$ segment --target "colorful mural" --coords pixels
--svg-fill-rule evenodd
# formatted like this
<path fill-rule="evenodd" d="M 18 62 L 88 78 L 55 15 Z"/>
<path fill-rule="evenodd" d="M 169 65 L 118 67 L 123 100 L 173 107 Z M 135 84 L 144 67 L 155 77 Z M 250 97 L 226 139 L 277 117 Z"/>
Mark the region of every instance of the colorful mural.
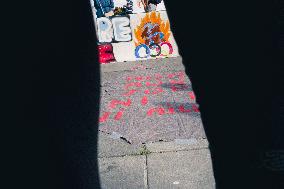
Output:
<path fill-rule="evenodd" d="M 141 20 L 140 25 L 137 26 L 134 30 L 135 38 L 134 42 L 136 47 L 135 50 L 135 54 L 136 58 L 143 58 L 151 56 L 152 57 L 163 56 L 167 56 L 171 54 L 172 54 L 173 50 L 171 43 L 169 43 L 169 38 L 171 34 L 169 21 L 162 21 L 160 13 L 154 12 L 150 12 L 152 13 L 147 13 Z M 144 56 L 140 54 L 140 49 L 144 49 Z M 164 47 L 167 46 L 166 48 Z"/>
<path fill-rule="evenodd" d="M 132 36 L 130 26 L 130 22 L 129 17 L 125 16 L 119 16 L 115 17 L 110 17 L 112 18 L 102 17 L 97 19 L 97 26 L 98 40 L 100 43 L 104 43 L 127 42 L 132 40 Z"/>
<path fill-rule="evenodd" d="M 178 56 L 178 49 L 171 31 L 169 22 L 164 4 L 162 0 L 91 0 L 98 41 L 99 60 L 102 64 L 114 62 L 120 62 L 167 57 Z"/>

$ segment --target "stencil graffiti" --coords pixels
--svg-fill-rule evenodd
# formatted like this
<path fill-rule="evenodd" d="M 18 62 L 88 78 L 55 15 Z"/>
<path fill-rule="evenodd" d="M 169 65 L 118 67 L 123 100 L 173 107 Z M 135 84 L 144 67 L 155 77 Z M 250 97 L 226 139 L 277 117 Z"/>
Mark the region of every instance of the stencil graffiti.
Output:
<path fill-rule="evenodd" d="M 113 99 L 109 104 L 109 110 L 116 109 L 117 106 L 121 106 L 128 107 L 131 105 L 132 101 L 129 99 L 125 100 L 127 101 L 116 100 L 118 99 Z M 102 123 L 107 121 L 112 113 L 109 111 L 107 112 L 103 112 L 102 116 L 99 118 L 99 122 L 101 122 Z M 115 114 L 114 119 L 115 120 L 120 120 L 122 118 L 124 110 L 126 109 L 122 108 L 119 108 L 119 111 Z"/>
<path fill-rule="evenodd" d="M 137 26 L 134 30 L 134 32 L 136 40 L 134 41 L 136 46 L 135 51 L 135 56 L 138 58 L 144 58 L 162 56 L 167 56 L 173 53 L 173 48 L 171 44 L 169 43 L 170 31 L 170 25 L 168 19 L 167 21 L 163 21 L 159 12 L 150 12 L 152 13 L 147 13 L 144 18 L 141 19 L 140 25 Z"/>
<path fill-rule="evenodd" d="M 124 42 L 131 41 L 132 39 L 129 17 L 125 16 L 119 16 L 110 18 L 104 17 L 102 17 L 97 19 L 98 42 L 102 43 L 119 42 Z"/>
<path fill-rule="evenodd" d="M 163 84 L 166 79 L 170 83 L 170 87 L 172 92 L 177 92 L 183 88 L 176 88 L 176 85 L 184 86 L 188 87 L 188 85 L 185 85 L 185 72 L 174 72 L 172 73 L 163 74 L 157 73 L 155 75 L 147 76 L 130 76 L 126 77 L 126 82 L 124 86 L 124 93 L 122 96 L 123 100 L 114 99 L 110 101 L 107 107 L 107 111 L 103 112 L 99 120 L 102 123 L 106 122 L 111 116 L 114 120 L 118 121 L 122 119 L 124 111 L 128 108 L 133 105 L 138 106 L 144 106 L 149 107 L 144 114 L 149 117 L 156 115 L 160 116 L 168 114 L 183 113 L 191 113 L 193 112 L 198 113 L 199 111 L 197 104 L 190 102 L 195 102 L 195 96 L 193 91 L 189 91 L 185 97 L 189 101 L 186 104 L 168 103 L 164 106 L 160 105 L 152 107 L 149 103 L 149 98 L 153 98 L 155 95 L 159 95 L 164 93 Z M 144 93 L 141 95 L 140 104 L 135 104 L 131 99 L 132 96 L 137 93 Z M 111 113 L 112 110 L 118 110 L 114 113 Z"/>

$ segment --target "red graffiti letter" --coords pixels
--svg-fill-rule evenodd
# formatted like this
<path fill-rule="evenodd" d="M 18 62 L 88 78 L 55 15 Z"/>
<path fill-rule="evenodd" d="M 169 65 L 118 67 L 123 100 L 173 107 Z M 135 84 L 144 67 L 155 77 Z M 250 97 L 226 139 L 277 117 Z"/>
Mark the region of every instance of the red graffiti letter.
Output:
<path fill-rule="evenodd" d="M 192 107 L 193 111 L 196 112 L 200 112 L 196 104 L 193 104 Z"/>
<path fill-rule="evenodd" d="M 129 81 L 133 79 L 129 76 L 126 78 L 128 82 Z"/>
<path fill-rule="evenodd" d="M 111 101 L 109 106 L 111 109 L 116 108 L 117 105 L 130 106 L 131 104 L 131 100 L 129 99 L 126 101 L 125 102 L 123 101 L 117 100 L 115 99 Z"/>
<path fill-rule="evenodd" d="M 109 112 L 104 112 L 102 116 L 99 118 L 99 122 L 102 123 L 106 121 L 107 121 L 108 118 L 111 113 Z"/>
<path fill-rule="evenodd" d="M 143 85 L 139 82 L 131 82 L 133 83 L 129 83 L 125 85 L 125 89 L 128 90 L 129 87 L 133 86 L 137 87 L 141 87 Z"/>
<path fill-rule="evenodd" d="M 147 82 L 144 84 L 148 87 L 153 86 L 159 86 L 163 84 L 162 81 L 159 81 L 159 83 L 153 83 Z"/>
<path fill-rule="evenodd" d="M 143 80 L 143 77 L 142 76 L 139 76 L 135 77 L 135 79 L 141 81 L 139 80 Z"/>
<path fill-rule="evenodd" d="M 156 73 L 155 76 L 155 78 L 159 80 L 163 78 L 163 77 L 160 73 Z"/>
<path fill-rule="evenodd" d="M 189 109 L 185 109 L 183 105 L 180 105 L 179 107 L 179 111 L 183 113 L 190 112 L 192 111 Z"/>
<path fill-rule="evenodd" d="M 146 76 L 146 80 L 150 80 L 151 78 L 151 76 Z"/>
<path fill-rule="evenodd" d="M 148 103 L 148 99 L 147 96 L 143 96 L 142 100 L 141 98 L 141 103 L 142 105 L 146 105 Z"/>
<path fill-rule="evenodd" d="M 168 78 L 172 80 L 168 81 L 171 83 L 171 88 L 173 92 L 175 92 L 179 89 L 181 90 L 186 89 L 189 87 L 185 85 L 185 77 L 183 72 L 178 72 L 174 73 L 168 74 Z M 178 79 L 176 80 L 171 78 L 175 78 L 173 77 L 178 76 Z"/>
<path fill-rule="evenodd" d="M 138 91 L 133 89 L 129 91 L 126 93 L 122 95 L 124 96 L 130 96 L 134 94 L 134 93 Z"/>
<path fill-rule="evenodd" d="M 191 100 L 195 100 L 195 95 L 193 91 L 192 91 L 188 93 L 189 97 Z"/>
<path fill-rule="evenodd" d="M 152 91 L 152 93 L 151 92 L 149 89 L 147 89 L 143 92 L 146 94 L 150 94 L 151 93 L 152 94 L 156 94 L 164 92 L 163 91 L 163 89 L 159 87 L 160 88 L 154 88 Z"/>
<path fill-rule="evenodd" d="M 148 110 L 147 114 L 148 116 L 152 116 L 154 112 L 156 112 L 160 115 L 166 114 L 165 113 L 165 109 L 161 107 L 157 107 L 159 108 L 152 108 Z"/>
<path fill-rule="evenodd" d="M 175 112 L 174 106 L 173 108 L 172 105 L 169 103 L 167 103 L 168 109 L 168 113 L 170 114 L 174 114 Z"/>
<path fill-rule="evenodd" d="M 175 77 L 176 76 L 178 76 L 178 80 L 170 80 L 170 83 L 175 84 L 183 84 L 184 82 L 185 76 L 184 78 L 184 73 L 182 72 L 178 72 L 174 73 L 168 74 L 168 78 L 171 79 Z"/>
<path fill-rule="evenodd" d="M 119 113 L 118 111 L 114 118 L 116 120 L 120 120 L 123 115 L 123 113 L 124 109 L 120 109 Z"/>

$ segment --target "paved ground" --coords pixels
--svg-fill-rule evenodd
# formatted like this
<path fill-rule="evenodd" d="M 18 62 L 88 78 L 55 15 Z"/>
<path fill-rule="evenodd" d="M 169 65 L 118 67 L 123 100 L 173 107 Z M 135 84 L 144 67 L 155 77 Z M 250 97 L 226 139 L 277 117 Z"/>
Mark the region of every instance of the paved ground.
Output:
<path fill-rule="evenodd" d="M 100 173 L 102 188 L 151 188 L 155 189 L 160 188 L 195 188 L 208 189 L 215 188 L 215 183 L 213 175 L 210 153 L 208 149 L 208 144 L 203 127 L 199 110 L 195 100 L 195 96 L 192 90 L 191 83 L 184 71 L 181 57 L 170 58 L 137 62 L 129 62 L 101 65 L 101 102 L 98 152 Z"/>

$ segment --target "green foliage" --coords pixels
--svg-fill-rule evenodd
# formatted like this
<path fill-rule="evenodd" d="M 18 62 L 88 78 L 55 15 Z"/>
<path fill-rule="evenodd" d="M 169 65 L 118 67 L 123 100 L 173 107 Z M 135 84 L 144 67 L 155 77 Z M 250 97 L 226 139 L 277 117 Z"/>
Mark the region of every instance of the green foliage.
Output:
<path fill-rule="evenodd" d="M 147 146 L 144 146 L 140 149 L 139 154 L 142 155 L 146 155 L 152 153 L 145 147 Z"/>

